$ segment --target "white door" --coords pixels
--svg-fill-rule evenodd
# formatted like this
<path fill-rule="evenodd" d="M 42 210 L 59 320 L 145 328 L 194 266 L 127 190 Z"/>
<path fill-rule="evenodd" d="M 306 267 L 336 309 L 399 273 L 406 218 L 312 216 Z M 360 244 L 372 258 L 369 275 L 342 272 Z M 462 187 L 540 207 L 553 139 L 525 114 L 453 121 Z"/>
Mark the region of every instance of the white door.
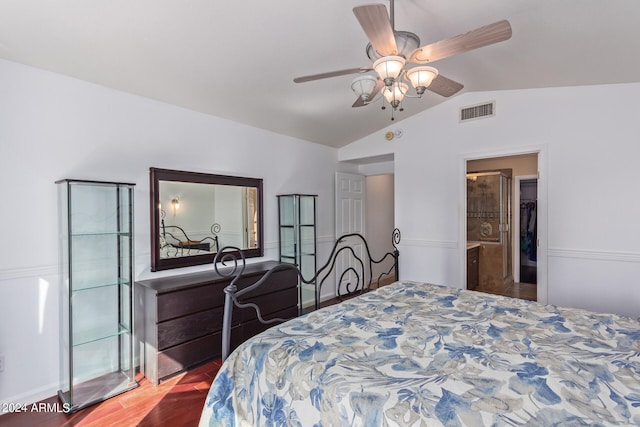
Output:
<path fill-rule="evenodd" d="M 357 233 L 365 236 L 365 176 L 356 174 L 338 173 L 336 175 L 336 238 L 346 234 Z M 340 256 L 337 260 L 336 265 L 337 278 L 336 295 L 344 294 L 349 284 L 351 292 L 357 284 L 359 288 L 365 278 L 360 274 L 359 281 L 353 272 L 344 275 L 340 274 L 350 266 L 360 271 L 359 264 L 355 262 L 351 253 L 346 250 L 341 252 Z M 356 241 L 345 241 L 340 244 L 352 246 L 357 256 L 361 257 L 364 249 L 363 244 Z"/>

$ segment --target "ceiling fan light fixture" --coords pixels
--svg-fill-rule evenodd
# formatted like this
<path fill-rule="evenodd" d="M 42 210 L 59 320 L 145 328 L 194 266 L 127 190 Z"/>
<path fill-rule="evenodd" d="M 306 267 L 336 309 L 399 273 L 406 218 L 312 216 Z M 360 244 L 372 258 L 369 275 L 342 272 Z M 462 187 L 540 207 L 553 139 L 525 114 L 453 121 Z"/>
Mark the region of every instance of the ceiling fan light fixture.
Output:
<path fill-rule="evenodd" d="M 405 64 L 405 58 L 398 56 L 384 56 L 373 63 L 373 68 L 384 82 L 386 87 L 391 87 L 393 84 L 403 71 Z"/>
<path fill-rule="evenodd" d="M 438 70 L 432 67 L 426 66 L 419 66 L 407 70 L 405 75 L 415 89 L 418 95 L 422 95 L 426 89 L 438 75 Z"/>
<path fill-rule="evenodd" d="M 387 102 L 392 106 L 394 110 L 398 107 L 404 98 L 408 90 L 408 85 L 402 82 L 394 82 L 391 87 L 386 87 L 382 89 L 382 93 Z"/>
<path fill-rule="evenodd" d="M 394 120 L 394 111 L 403 111 L 402 102 L 405 97 L 420 98 L 428 90 L 444 97 L 450 97 L 462 90 L 463 85 L 439 74 L 435 68 L 420 65 L 410 69 L 404 68 L 409 64 L 425 64 L 429 63 L 507 40 L 512 37 L 512 27 L 506 19 L 445 39 L 422 46 L 420 40 L 416 33 L 395 30 L 395 14 L 394 0 L 390 0 L 390 14 L 384 4 L 370 4 L 353 7 L 353 12 L 369 41 L 365 49 L 368 57 L 373 63 L 373 69 L 377 74 L 378 80 L 370 76 L 356 79 L 350 84 L 353 91 L 358 97 L 351 107 L 358 107 L 369 104 L 381 90 L 383 110 L 387 102 L 392 106 L 391 120 Z M 298 83 L 325 78 L 372 71 L 372 67 L 366 66 L 294 78 L 294 82 Z M 415 96 L 408 93 L 409 82 L 415 91 Z"/>
<path fill-rule="evenodd" d="M 406 58 L 410 58 L 412 54 L 420 45 L 420 39 L 416 34 L 405 31 L 397 31 L 393 31 L 397 49 L 397 55 Z M 375 50 L 373 46 L 369 43 L 366 48 L 366 54 L 373 62 L 383 56 Z"/>
<path fill-rule="evenodd" d="M 351 85 L 351 88 L 358 98 L 367 103 L 375 87 L 377 82 L 376 78 L 370 75 L 362 75 L 364 76 L 359 76 L 354 79 Z"/>

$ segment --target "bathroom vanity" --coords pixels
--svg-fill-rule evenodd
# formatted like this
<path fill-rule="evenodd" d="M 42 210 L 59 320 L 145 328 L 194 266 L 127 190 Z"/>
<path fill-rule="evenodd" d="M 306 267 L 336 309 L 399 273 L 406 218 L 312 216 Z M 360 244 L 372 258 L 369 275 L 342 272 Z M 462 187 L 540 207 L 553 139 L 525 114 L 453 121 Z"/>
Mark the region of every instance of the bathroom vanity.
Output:
<path fill-rule="evenodd" d="M 479 258 L 480 254 L 480 243 L 467 243 L 467 289 L 472 290 L 477 290 L 479 283 L 479 268 L 480 262 Z"/>

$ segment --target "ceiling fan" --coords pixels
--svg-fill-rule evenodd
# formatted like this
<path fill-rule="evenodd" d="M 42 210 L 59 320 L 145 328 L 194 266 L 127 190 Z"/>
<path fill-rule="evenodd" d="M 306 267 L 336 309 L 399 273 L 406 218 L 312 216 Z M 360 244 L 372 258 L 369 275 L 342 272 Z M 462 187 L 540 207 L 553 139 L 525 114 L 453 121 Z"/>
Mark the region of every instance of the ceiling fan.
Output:
<path fill-rule="evenodd" d="M 390 16 L 384 4 L 374 4 L 358 6 L 353 9 L 354 13 L 370 42 L 366 48 L 367 57 L 373 61 L 373 65 L 328 72 L 294 78 L 294 83 L 299 83 L 351 74 L 364 74 L 353 81 L 352 88 L 358 97 L 352 107 L 358 107 L 366 105 L 373 101 L 381 92 L 394 110 L 398 108 L 402 111 L 401 102 L 408 92 L 407 80 L 411 83 L 419 98 L 427 90 L 448 98 L 460 91 L 464 85 L 440 75 L 434 67 L 419 65 L 425 64 L 509 39 L 512 34 L 511 26 L 505 19 L 441 41 L 421 46 L 419 37 L 415 33 L 394 30 L 394 0 L 390 0 Z M 375 77 L 366 73 L 374 70 L 378 73 Z M 420 64 L 408 69 L 408 64 Z"/>

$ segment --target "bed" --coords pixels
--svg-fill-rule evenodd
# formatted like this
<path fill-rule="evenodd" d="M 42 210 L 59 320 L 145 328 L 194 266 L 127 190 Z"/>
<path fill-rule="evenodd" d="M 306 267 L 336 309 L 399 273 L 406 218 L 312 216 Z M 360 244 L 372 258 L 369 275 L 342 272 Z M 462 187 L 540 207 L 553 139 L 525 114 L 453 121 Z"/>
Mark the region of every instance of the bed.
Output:
<path fill-rule="evenodd" d="M 200 422 L 201 426 L 496 426 L 579 426 L 640 425 L 640 320 L 566 308 L 413 281 L 397 281 L 388 285 L 275 326 L 240 345 L 223 363 L 208 393 Z"/>

